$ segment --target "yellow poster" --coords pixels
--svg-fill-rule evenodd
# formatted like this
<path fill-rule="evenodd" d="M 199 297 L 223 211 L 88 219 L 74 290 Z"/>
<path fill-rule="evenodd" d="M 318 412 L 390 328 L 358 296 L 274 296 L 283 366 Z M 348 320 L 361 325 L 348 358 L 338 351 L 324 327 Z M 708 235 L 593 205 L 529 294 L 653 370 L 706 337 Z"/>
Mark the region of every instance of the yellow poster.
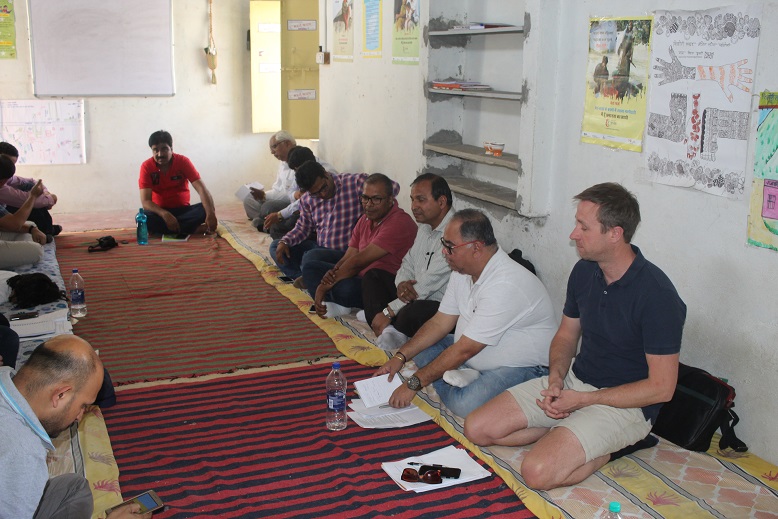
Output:
<path fill-rule="evenodd" d="M 332 57 L 333 61 L 346 62 L 353 62 L 354 35 L 353 20 L 354 11 L 353 0 L 332 0 L 334 5 L 333 30 L 333 52 Z"/>
<path fill-rule="evenodd" d="M 8 0 L 4 1 L 0 1 L 0 59 L 16 59 L 17 55 L 15 25 L 15 18 L 13 0 Z"/>
<path fill-rule="evenodd" d="M 419 23 L 419 0 L 394 0 L 394 20 L 392 30 L 392 63 L 398 64 L 419 65 L 420 34 Z"/>
<path fill-rule="evenodd" d="M 382 0 L 363 0 L 363 21 L 362 25 L 363 33 L 363 41 L 362 56 L 368 58 L 380 58 L 382 55 L 382 27 L 381 23 L 382 17 Z"/>
<path fill-rule="evenodd" d="M 582 142 L 590 143 L 639 152 L 642 148 L 646 116 L 646 91 L 650 70 L 650 50 L 652 17 L 633 18 L 590 18 L 588 62 L 586 72 L 585 104 L 582 125 Z"/>
<path fill-rule="evenodd" d="M 778 146 L 778 92 L 760 92 L 759 119 L 757 128 L 754 158 L 754 174 L 748 222 L 748 244 L 778 251 L 778 157 L 776 153 Z"/>

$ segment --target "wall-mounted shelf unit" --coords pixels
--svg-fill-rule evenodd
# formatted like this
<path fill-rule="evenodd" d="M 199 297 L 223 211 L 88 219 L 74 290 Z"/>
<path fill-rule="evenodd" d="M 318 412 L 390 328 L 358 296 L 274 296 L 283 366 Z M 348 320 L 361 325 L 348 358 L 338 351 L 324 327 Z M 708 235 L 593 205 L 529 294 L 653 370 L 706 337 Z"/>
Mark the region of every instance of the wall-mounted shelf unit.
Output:
<path fill-rule="evenodd" d="M 520 92 L 500 91 L 496 90 L 482 91 L 475 91 L 457 90 L 429 87 L 428 92 L 435 94 L 457 96 L 501 99 L 517 101 L 521 101 L 522 97 Z"/>
<path fill-rule="evenodd" d="M 486 34 L 505 33 L 524 33 L 524 26 L 508 26 L 506 27 L 475 29 L 454 29 L 430 31 L 428 35 L 436 37 L 441 36 L 454 36 Z"/>
<path fill-rule="evenodd" d="M 427 142 L 424 147 L 426 151 L 431 151 L 481 164 L 502 167 L 518 171 L 518 155 L 508 153 L 504 153 L 498 157 L 491 155 L 486 155 L 483 147 L 479 147 L 471 145 L 462 144 L 431 143 Z"/>

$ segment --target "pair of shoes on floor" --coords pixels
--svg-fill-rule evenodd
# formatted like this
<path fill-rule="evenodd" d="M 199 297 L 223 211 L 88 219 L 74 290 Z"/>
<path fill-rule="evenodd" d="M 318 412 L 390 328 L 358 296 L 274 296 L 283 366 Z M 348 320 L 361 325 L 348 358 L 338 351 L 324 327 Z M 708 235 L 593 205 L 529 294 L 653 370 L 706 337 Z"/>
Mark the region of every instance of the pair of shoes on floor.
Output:
<path fill-rule="evenodd" d="M 409 337 L 399 331 L 391 325 L 388 325 L 377 338 L 376 345 L 383 350 L 390 351 L 397 350 L 409 340 Z"/>
<path fill-rule="evenodd" d="M 302 276 L 297 277 L 293 282 L 293 286 L 301 290 L 305 290 L 306 288 Z"/>

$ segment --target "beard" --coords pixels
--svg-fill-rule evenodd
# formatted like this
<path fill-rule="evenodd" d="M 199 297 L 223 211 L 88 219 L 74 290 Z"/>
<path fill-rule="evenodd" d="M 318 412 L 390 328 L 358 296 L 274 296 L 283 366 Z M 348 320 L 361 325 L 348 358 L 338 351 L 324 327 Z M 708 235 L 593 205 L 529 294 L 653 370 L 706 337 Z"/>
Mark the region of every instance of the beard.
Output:
<path fill-rule="evenodd" d="M 63 409 L 61 413 L 55 416 L 45 419 L 40 420 L 43 427 L 49 436 L 52 439 L 57 437 L 71 426 L 74 421 L 72 420 L 66 423 L 70 408 L 69 404 L 66 409 Z"/>

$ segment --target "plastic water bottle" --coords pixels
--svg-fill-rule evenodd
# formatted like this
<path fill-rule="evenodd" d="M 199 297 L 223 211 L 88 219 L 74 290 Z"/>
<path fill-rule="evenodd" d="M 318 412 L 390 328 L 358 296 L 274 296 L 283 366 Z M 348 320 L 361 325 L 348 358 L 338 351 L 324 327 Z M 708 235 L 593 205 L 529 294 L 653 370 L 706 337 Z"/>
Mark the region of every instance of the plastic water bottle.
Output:
<path fill-rule="evenodd" d="M 147 215 L 145 213 L 143 208 L 140 208 L 138 213 L 135 218 L 137 225 L 137 245 L 148 245 Z"/>
<path fill-rule="evenodd" d="M 610 502 L 608 510 L 603 516 L 604 519 L 622 519 L 620 502 Z"/>
<path fill-rule="evenodd" d="M 347 382 L 346 378 L 340 369 L 340 362 L 334 362 L 331 370 L 326 379 L 327 401 L 327 406 L 326 425 L 329 430 L 337 431 L 345 429 L 347 425 L 346 404 L 346 396 Z"/>
<path fill-rule="evenodd" d="M 69 289 L 71 304 L 70 312 L 72 317 L 80 318 L 87 316 L 87 307 L 85 297 L 85 283 L 77 268 L 72 270 L 73 273 L 69 282 Z"/>

